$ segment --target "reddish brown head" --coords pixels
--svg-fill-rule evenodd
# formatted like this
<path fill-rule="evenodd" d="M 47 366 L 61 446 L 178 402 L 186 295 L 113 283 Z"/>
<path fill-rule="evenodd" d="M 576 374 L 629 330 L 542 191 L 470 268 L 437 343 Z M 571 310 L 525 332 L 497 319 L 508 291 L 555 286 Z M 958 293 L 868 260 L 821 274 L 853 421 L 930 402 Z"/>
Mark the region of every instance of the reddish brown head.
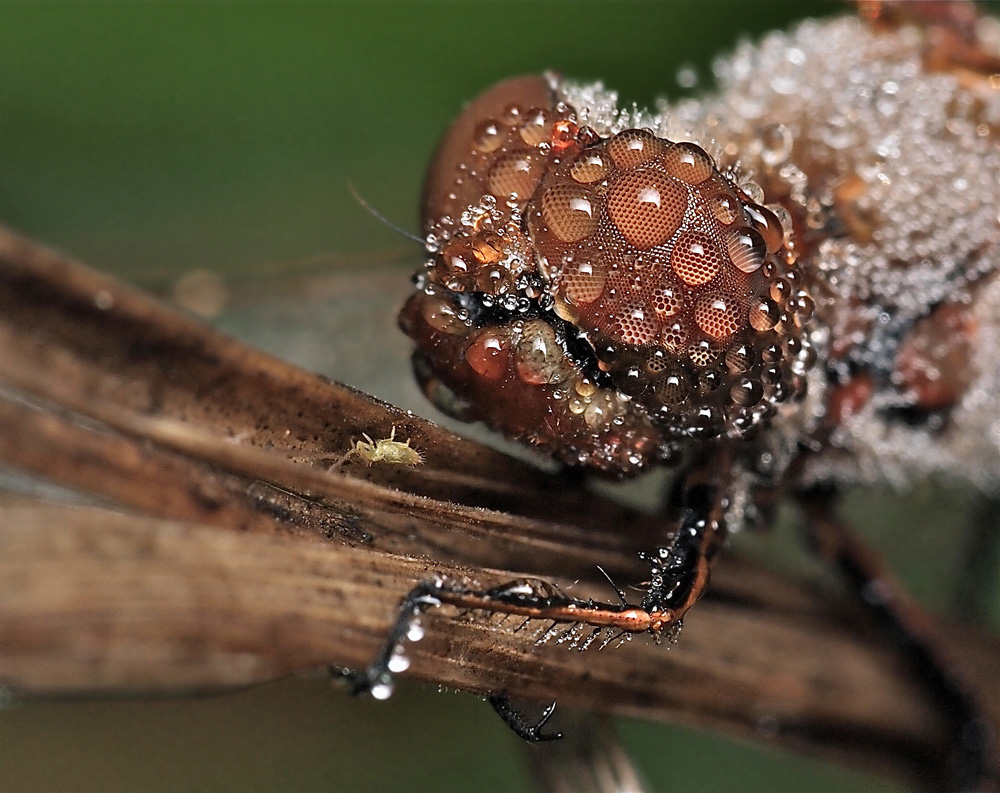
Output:
<path fill-rule="evenodd" d="M 784 233 L 776 216 L 741 192 L 697 145 L 660 139 L 647 130 L 627 130 L 606 139 L 577 126 L 574 109 L 554 101 L 548 81 L 531 76 L 497 85 L 470 105 L 449 130 L 432 165 L 425 194 L 424 227 L 431 253 L 430 270 L 402 315 L 405 330 L 418 341 L 418 368 L 427 384 L 457 397 L 467 415 L 544 446 L 564 459 L 618 473 L 634 471 L 651 459 L 672 457 L 684 440 L 740 435 L 769 418 L 776 405 L 800 390 L 808 354 L 800 330 L 812 314 L 812 304 L 783 255 Z"/>

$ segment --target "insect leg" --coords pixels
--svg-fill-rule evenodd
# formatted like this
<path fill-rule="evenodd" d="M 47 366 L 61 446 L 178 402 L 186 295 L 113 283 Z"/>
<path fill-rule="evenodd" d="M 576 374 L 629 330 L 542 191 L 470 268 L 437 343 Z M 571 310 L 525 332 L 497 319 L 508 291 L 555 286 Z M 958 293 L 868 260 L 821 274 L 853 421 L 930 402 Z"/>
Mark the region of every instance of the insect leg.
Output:
<path fill-rule="evenodd" d="M 405 659 L 400 650 L 404 640 L 417 641 L 422 637 L 422 631 L 419 627 L 418 618 L 424 611 L 441 604 L 440 591 L 443 585 L 439 579 L 419 582 L 405 597 L 399 607 L 396 619 L 379 654 L 365 670 L 361 671 L 347 669 L 335 670 L 337 676 L 348 681 L 354 695 L 369 694 L 378 699 L 386 699 L 391 695 L 395 673 L 402 671 L 400 659 Z"/>
<path fill-rule="evenodd" d="M 558 740 L 563 737 L 563 733 L 559 732 L 551 733 L 542 733 L 544 727 L 555 711 L 556 703 L 552 703 L 546 707 L 537 721 L 533 723 L 528 721 L 520 711 L 514 707 L 508 697 L 502 694 L 488 696 L 487 700 L 495 712 L 514 733 L 527 742 L 536 743 Z"/>
<path fill-rule="evenodd" d="M 700 597 L 708 586 L 710 562 L 724 542 L 726 534 L 724 515 L 729 495 L 731 458 L 727 449 L 721 446 L 716 453 L 706 455 L 676 481 L 668 505 L 668 514 L 679 515 L 677 529 L 668 542 L 658 548 L 655 553 L 645 556 L 652 568 L 652 576 L 641 606 L 647 613 L 672 612 L 677 622 Z"/>
<path fill-rule="evenodd" d="M 837 566 L 875 618 L 889 629 L 896 643 L 906 654 L 955 724 L 956 736 L 952 773 L 954 790 L 964 793 L 973 793 L 983 790 L 987 772 L 987 757 L 992 737 L 990 727 L 984 719 L 974 688 L 948 656 L 945 640 L 932 617 L 905 591 L 877 553 L 863 542 L 835 513 L 835 490 L 818 487 L 799 496 L 808 528 L 821 555 Z"/>

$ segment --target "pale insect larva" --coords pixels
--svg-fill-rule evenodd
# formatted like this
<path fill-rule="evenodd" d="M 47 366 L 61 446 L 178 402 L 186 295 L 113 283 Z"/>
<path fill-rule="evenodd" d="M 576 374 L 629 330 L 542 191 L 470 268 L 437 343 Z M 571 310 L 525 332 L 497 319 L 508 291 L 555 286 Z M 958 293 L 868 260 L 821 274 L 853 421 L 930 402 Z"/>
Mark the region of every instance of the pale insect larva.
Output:
<path fill-rule="evenodd" d="M 356 441 L 352 447 L 335 463 L 330 467 L 331 471 L 336 470 L 352 457 L 357 457 L 369 465 L 376 463 L 385 463 L 394 465 L 415 466 L 424 463 L 424 458 L 419 451 L 410 446 L 410 439 L 404 442 L 395 440 L 396 429 L 393 425 L 389 437 L 375 441 L 367 434 L 363 434 L 364 441 Z"/>

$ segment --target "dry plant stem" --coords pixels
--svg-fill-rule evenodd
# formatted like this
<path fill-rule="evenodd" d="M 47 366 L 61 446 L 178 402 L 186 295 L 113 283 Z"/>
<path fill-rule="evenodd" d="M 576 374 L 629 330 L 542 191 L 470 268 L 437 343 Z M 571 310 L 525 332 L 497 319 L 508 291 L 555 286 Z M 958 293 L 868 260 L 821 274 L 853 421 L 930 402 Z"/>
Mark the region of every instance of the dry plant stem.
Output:
<path fill-rule="evenodd" d="M 84 400 L 110 411 L 127 411 L 151 418 L 172 418 L 244 444 L 276 449 L 306 464 L 325 469 L 365 433 L 377 438 L 388 438 L 393 428 L 426 458 L 419 467 L 351 465 L 350 476 L 442 500 L 544 517 L 559 515 L 586 525 L 597 525 L 607 517 L 586 500 L 559 485 L 561 480 L 480 444 L 460 438 L 435 425 L 347 387 L 306 372 L 237 341 L 133 289 L 0 227 L 0 377 L 22 389 L 78 410 Z"/>
<path fill-rule="evenodd" d="M 53 507 L 5 507 L 0 525 L 0 679 L 28 693 L 53 695 L 210 692 L 258 682 L 319 665 L 364 666 L 378 649 L 403 594 L 437 572 L 477 587 L 489 587 L 526 574 L 548 577 L 574 597 L 609 599 L 609 587 L 576 585 L 573 576 L 595 580 L 598 563 L 620 580 L 638 580 L 649 571 L 635 554 L 657 532 L 654 522 L 609 503 L 557 491 L 560 481 L 369 398 L 277 361 L 9 232 L 0 231 L 0 377 L 12 390 L 0 393 L 0 460 L 148 515 L 197 522 L 183 525 L 135 515 Z M 779 744 L 905 776 L 928 777 L 940 765 L 947 725 L 897 655 L 876 637 L 862 635 L 858 608 L 749 564 L 728 558 L 714 573 L 712 591 L 671 651 L 639 641 L 617 651 L 573 653 L 556 646 L 534 647 L 532 629 L 513 634 L 483 617 L 462 620 L 450 606 L 428 616 L 428 639 L 408 649 L 416 676 L 476 692 L 499 692 L 629 715 L 677 719 L 754 738 L 765 723 Z M 328 473 L 329 454 L 342 454 L 363 431 L 387 437 L 393 426 L 428 458 L 425 467 L 354 466 Z M 985 638 L 953 633 L 986 697 L 1000 703 L 997 646 Z M 351 548 L 340 539 L 363 540 L 368 533 L 374 542 Z M 393 553 L 425 555 L 427 562 Z"/>
<path fill-rule="evenodd" d="M 260 682 L 316 665 L 362 666 L 374 655 L 394 614 L 399 597 L 417 581 L 437 572 L 461 581 L 466 571 L 303 537 L 244 534 L 89 509 L 7 504 L 0 532 L 0 679 L 21 691 L 47 695 L 204 692 Z M 499 691 L 601 711 L 656 718 L 671 718 L 760 738 L 760 723 L 767 723 L 777 743 L 904 775 L 934 768 L 945 725 L 894 652 L 858 632 L 847 608 L 822 593 L 803 588 L 799 595 L 812 614 L 795 619 L 779 606 L 703 602 L 680 643 L 669 651 L 640 640 L 615 651 L 575 653 L 551 645 L 535 647 L 531 630 L 513 634 L 482 618 L 469 619 L 446 607 L 425 616 L 426 639 L 404 647 L 417 677 L 472 691 Z M 475 582 L 494 586 L 512 575 L 511 571 L 476 570 Z"/>

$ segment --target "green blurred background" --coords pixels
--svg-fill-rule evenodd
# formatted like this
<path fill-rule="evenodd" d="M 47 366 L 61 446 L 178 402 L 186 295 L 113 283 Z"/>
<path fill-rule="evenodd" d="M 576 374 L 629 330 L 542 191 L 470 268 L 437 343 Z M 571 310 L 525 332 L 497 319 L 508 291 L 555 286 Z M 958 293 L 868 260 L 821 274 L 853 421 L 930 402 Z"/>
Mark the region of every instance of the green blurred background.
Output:
<path fill-rule="evenodd" d="M 681 65 L 693 65 L 705 80 L 713 56 L 743 37 L 790 25 L 796 18 L 841 10 L 835 3 L 688 2 L 284 3 L 60 3 L 0 5 L 0 217 L 5 223 L 110 271 L 170 296 L 178 279 L 196 270 L 222 277 L 228 305 L 214 319 L 223 327 L 300 363 L 432 415 L 410 384 L 404 342 L 393 329 L 392 308 L 420 257 L 419 248 L 373 219 L 350 194 L 349 182 L 383 214 L 414 232 L 422 174 L 437 138 L 463 102 L 492 82 L 514 74 L 552 69 L 581 78 L 604 79 L 628 100 L 645 104 L 661 93 L 679 94 L 674 77 Z M 388 704 L 353 700 L 321 679 L 307 677 L 228 696 L 189 701 L 14 703 L 0 711 L 0 790 L 45 791 L 265 791 L 519 791 L 526 787 L 517 742 L 481 702 L 408 684 Z M 663 725 L 625 724 L 626 738 L 656 790 L 814 791 L 899 791 L 884 780 Z M 962 569 L 962 511 L 936 489 L 888 500 L 894 523 L 875 519 L 887 509 L 885 494 L 860 494 L 851 505 L 856 518 L 882 525 L 876 539 L 892 551 L 894 562 L 923 597 L 949 607 Z M 743 543 L 752 554 L 792 543 L 781 531 L 772 540 Z M 932 522 L 954 528 L 911 533 L 910 525 Z M 370 344 L 391 348 L 385 355 L 370 355 Z"/>

